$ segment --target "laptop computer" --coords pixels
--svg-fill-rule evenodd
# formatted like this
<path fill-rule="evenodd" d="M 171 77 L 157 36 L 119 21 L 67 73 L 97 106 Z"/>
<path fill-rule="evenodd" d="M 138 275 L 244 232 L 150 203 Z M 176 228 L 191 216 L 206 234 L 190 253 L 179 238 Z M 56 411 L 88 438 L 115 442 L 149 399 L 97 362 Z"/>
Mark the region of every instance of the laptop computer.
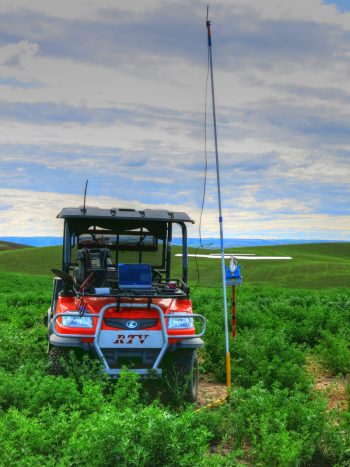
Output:
<path fill-rule="evenodd" d="M 150 264 L 119 264 L 118 267 L 119 289 L 152 289 L 152 269 Z"/>

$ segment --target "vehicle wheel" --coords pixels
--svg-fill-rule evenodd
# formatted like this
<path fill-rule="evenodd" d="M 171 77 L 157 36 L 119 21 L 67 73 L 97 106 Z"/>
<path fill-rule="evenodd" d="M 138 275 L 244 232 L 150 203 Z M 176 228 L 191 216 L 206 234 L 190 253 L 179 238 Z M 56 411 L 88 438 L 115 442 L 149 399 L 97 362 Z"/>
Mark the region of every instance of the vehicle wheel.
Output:
<path fill-rule="evenodd" d="M 166 374 L 165 379 L 171 394 L 174 402 L 181 401 L 192 403 L 196 402 L 198 394 L 199 374 L 197 349 L 180 349 L 173 353 L 170 352 L 167 357 Z"/>
<path fill-rule="evenodd" d="M 69 348 L 49 345 L 48 352 L 48 372 L 53 375 L 65 375 L 66 371 L 64 363 L 67 359 L 69 357 L 69 353 L 70 349 Z"/>

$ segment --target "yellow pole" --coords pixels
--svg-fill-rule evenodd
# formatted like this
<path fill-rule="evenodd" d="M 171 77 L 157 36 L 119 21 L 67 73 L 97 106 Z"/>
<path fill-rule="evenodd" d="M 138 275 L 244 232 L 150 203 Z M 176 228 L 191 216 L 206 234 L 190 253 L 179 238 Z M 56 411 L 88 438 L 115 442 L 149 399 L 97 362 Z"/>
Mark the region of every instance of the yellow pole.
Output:
<path fill-rule="evenodd" d="M 227 352 L 226 355 L 226 380 L 227 392 L 229 396 L 229 390 L 231 387 L 231 367 L 230 352 Z"/>

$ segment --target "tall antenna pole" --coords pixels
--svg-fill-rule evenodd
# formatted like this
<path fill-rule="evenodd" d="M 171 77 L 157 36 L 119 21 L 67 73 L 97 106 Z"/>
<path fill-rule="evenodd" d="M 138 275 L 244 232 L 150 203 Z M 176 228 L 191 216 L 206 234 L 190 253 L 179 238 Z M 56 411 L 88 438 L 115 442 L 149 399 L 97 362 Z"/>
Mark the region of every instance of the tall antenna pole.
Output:
<path fill-rule="evenodd" d="M 83 214 L 86 214 L 86 197 L 88 184 L 88 180 L 87 178 L 85 186 L 84 195 L 83 208 L 82 210 Z"/>
<path fill-rule="evenodd" d="M 212 52 L 211 29 L 211 22 L 208 20 L 209 6 L 207 6 L 207 12 L 206 25 L 207 29 L 209 58 L 211 82 L 212 100 L 213 123 L 214 131 L 215 150 L 216 160 L 217 184 L 219 216 L 220 234 L 221 256 L 222 279 L 223 287 L 224 313 L 225 336 L 226 352 L 226 382 L 227 390 L 231 385 L 231 369 L 230 356 L 229 343 L 228 320 L 227 306 L 226 285 L 225 262 L 224 252 L 223 231 L 222 202 L 221 201 L 220 174 L 217 135 L 215 100 L 214 86 L 213 69 Z"/>

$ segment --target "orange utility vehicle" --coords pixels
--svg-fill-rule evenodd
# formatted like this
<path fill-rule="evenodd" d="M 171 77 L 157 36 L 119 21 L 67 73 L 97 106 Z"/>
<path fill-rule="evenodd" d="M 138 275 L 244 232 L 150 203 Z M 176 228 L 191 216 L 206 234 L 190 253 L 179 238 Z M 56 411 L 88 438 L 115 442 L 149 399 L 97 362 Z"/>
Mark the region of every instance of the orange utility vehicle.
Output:
<path fill-rule="evenodd" d="M 202 315 L 193 313 L 187 282 L 188 267 L 187 256 L 187 232 L 186 223 L 194 223 L 186 213 L 163 210 L 105 209 L 86 207 L 80 208 L 64 208 L 57 217 L 64 219 L 63 259 L 61 271 L 55 270 L 52 304 L 48 312 L 49 334 L 49 359 L 52 372 L 60 374 L 65 366 L 64 359 L 71 348 L 79 348 L 94 354 L 101 360 L 105 371 L 111 378 L 117 378 L 124 365 L 144 378 L 160 378 L 166 373 L 172 387 L 181 387 L 186 400 L 192 402 L 196 401 L 198 389 L 198 360 L 197 349 L 203 347 L 206 321 Z M 178 226 L 182 236 L 182 247 L 181 278 L 173 278 L 171 271 L 171 243 L 174 224 Z"/>

